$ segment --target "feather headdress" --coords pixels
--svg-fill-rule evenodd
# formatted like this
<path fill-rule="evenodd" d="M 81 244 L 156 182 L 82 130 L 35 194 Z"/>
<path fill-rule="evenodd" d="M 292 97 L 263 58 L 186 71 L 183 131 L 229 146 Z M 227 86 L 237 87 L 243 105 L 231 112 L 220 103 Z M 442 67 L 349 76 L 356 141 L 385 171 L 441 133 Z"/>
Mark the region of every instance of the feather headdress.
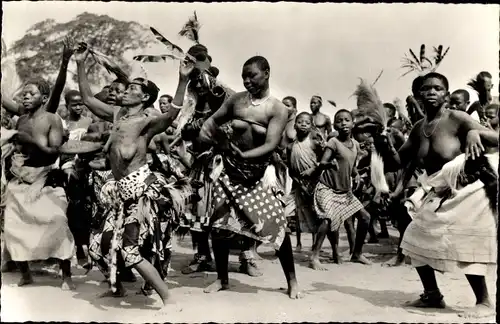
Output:
<path fill-rule="evenodd" d="M 411 120 L 410 120 L 408 111 L 406 107 L 399 98 L 395 98 L 393 101 L 393 103 L 400 118 L 406 123 L 410 126 L 412 125 Z"/>
<path fill-rule="evenodd" d="M 359 84 L 354 94 L 357 98 L 357 106 L 359 110 L 361 115 L 380 125 L 384 130 L 386 126 L 388 119 L 386 112 L 376 90 L 372 85 L 368 84 L 365 79 L 361 79 Z"/>
<path fill-rule="evenodd" d="M 335 107 L 336 107 L 336 103 L 332 100 L 327 100 L 327 102 L 334 106 Z"/>
<path fill-rule="evenodd" d="M 189 54 L 184 52 L 181 47 L 171 42 L 154 28 L 150 26 L 150 30 L 158 41 L 165 45 L 167 53 L 158 55 L 149 55 L 147 54 L 137 55 L 133 57 L 133 60 L 141 62 L 158 62 L 165 61 L 168 59 L 178 60 L 183 61 L 187 59 L 191 61 L 196 62 L 196 58 L 195 58 Z"/>
<path fill-rule="evenodd" d="M 361 117 L 357 124 L 357 126 L 364 123 L 366 126 L 376 128 L 375 132 L 379 134 L 380 130 L 382 134 L 386 133 L 388 118 L 382 102 L 379 97 L 376 90 L 372 85 L 368 84 L 365 80 L 362 79 L 354 94 L 357 98 L 357 106 Z M 377 151 L 373 151 L 371 155 L 371 160 L 370 164 L 371 168 L 371 181 L 375 189 L 379 193 L 389 193 L 389 187 L 386 180 L 384 170 L 384 166 L 382 158 Z"/>
<path fill-rule="evenodd" d="M 402 64 L 401 68 L 409 69 L 400 77 L 403 77 L 412 72 L 416 72 L 420 75 L 424 75 L 428 73 L 436 71 L 439 66 L 448 52 L 450 47 L 449 47 L 443 52 L 443 46 L 433 47 L 435 54 L 432 62 L 426 55 L 426 48 L 425 44 L 421 44 L 419 56 L 418 58 L 411 48 L 409 51 L 410 55 L 405 54 L 405 55 L 402 59 Z"/>
<path fill-rule="evenodd" d="M 86 43 L 83 42 L 79 45 L 84 48 L 88 48 L 89 52 L 96 63 L 100 64 L 111 74 L 115 74 L 119 80 L 129 80 L 129 75 L 108 56 L 100 52 L 94 48 L 89 47 Z"/>
<path fill-rule="evenodd" d="M 194 11 L 194 15 L 185 23 L 183 27 L 179 33 L 180 36 L 183 36 L 189 39 L 197 44 L 199 44 L 199 31 L 201 27 L 197 17 L 196 11 Z"/>

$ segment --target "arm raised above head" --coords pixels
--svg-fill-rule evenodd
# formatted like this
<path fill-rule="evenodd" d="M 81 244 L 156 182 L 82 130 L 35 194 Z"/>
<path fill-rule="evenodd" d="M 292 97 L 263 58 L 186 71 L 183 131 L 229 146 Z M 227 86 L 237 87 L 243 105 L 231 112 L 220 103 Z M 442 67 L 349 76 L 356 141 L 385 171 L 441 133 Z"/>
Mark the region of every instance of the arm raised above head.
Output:
<path fill-rule="evenodd" d="M 286 126 L 288 119 L 288 112 L 286 107 L 280 102 L 276 102 L 273 106 L 270 120 L 267 127 L 266 138 L 264 144 L 256 148 L 250 150 L 243 153 L 242 157 L 248 159 L 257 158 L 272 153 L 278 146 L 281 140 L 281 137 Z"/>
<path fill-rule="evenodd" d="M 88 49 L 83 52 L 75 54 L 75 58 L 77 62 L 78 80 L 79 87 L 83 103 L 88 107 L 90 111 L 100 118 L 113 123 L 114 113 L 114 107 L 106 104 L 95 98 L 91 91 L 91 90 L 86 73 L 84 63 L 88 55 Z"/>
<path fill-rule="evenodd" d="M 56 112 L 58 108 L 62 92 L 63 92 L 66 81 L 67 75 L 68 66 L 70 59 L 74 52 L 74 43 L 68 38 L 66 38 L 63 43 L 63 52 L 61 64 L 59 72 L 54 86 L 52 90 L 49 98 L 47 103 L 45 107 L 46 111 L 53 113 L 57 113 Z"/>
<path fill-rule="evenodd" d="M 20 104 L 16 102 L 12 99 L 7 97 L 2 94 L 1 99 L 1 104 L 3 108 L 4 108 L 10 113 L 17 116 L 23 115 L 25 112 L 24 107 Z"/>
<path fill-rule="evenodd" d="M 167 112 L 156 118 L 152 119 L 148 128 L 148 137 L 152 138 L 157 134 L 165 132 L 169 127 L 173 125 L 181 110 L 184 104 L 184 99 L 187 88 L 189 81 L 187 77 L 181 74 L 179 80 L 176 92 L 174 98 L 170 107 Z M 181 72 L 183 66 L 181 62 Z"/>

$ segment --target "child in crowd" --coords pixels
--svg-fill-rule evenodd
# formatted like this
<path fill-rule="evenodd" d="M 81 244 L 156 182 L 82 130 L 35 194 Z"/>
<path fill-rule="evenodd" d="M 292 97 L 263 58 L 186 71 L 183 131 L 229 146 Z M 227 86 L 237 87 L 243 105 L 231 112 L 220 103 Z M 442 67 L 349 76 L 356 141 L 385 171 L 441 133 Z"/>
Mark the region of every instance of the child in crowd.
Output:
<path fill-rule="evenodd" d="M 287 158 L 289 173 L 293 181 L 289 203 L 295 203 L 295 208 L 290 208 L 290 210 L 295 210 L 295 214 L 297 221 L 296 225 L 297 239 L 297 250 L 301 250 L 302 246 L 301 241 L 301 232 L 312 233 L 314 243 L 314 236 L 317 231 L 317 218 L 314 207 L 311 203 L 317 181 L 317 176 L 316 169 L 322 154 L 322 138 L 313 131 L 313 119 L 312 115 L 306 112 L 302 112 L 296 117 L 294 127 L 296 131 L 296 140 L 287 147 Z"/>

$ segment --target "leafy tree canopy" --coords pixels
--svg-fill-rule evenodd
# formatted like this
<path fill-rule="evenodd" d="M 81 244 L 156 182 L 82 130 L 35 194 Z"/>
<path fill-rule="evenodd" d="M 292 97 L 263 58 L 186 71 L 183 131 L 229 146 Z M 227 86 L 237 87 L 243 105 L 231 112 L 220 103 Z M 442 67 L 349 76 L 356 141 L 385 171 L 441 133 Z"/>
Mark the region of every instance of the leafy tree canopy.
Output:
<path fill-rule="evenodd" d="M 132 21 L 120 21 L 106 15 L 98 15 L 85 12 L 68 22 L 58 23 L 52 19 L 48 19 L 33 25 L 23 38 L 14 43 L 9 51 L 16 59 L 17 72 L 23 82 L 35 77 L 42 77 L 53 83 L 57 75 L 61 62 L 64 37 L 69 36 L 79 42 L 83 41 L 100 52 L 113 58 L 125 71 L 130 72 L 131 67 L 123 58 L 124 53 L 128 51 L 147 47 L 155 39 L 146 27 Z M 87 74 L 92 85 L 101 87 L 110 82 L 114 79 L 114 75 L 110 75 L 105 69 L 91 60 L 87 68 Z M 72 80 L 76 83 L 76 76 L 73 71 Z"/>

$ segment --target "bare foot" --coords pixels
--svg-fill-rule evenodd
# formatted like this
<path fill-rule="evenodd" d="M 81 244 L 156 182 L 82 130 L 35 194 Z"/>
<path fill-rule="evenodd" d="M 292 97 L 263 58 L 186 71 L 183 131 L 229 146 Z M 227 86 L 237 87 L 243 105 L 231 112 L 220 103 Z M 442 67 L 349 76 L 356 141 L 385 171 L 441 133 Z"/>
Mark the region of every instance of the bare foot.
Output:
<path fill-rule="evenodd" d="M 135 293 L 137 294 L 135 295 L 143 295 L 147 297 L 152 296 L 153 294 L 153 289 L 145 289 L 141 287 L 141 289 Z"/>
<path fill-rule="evenodd" d="M 169 315 L 173 313 L 183 312 L 183 308 L 179 305 L 170 299 L 165 299 L 167 300 L 162 300 L 163 304 L 163 306 L 153 315 L 156 317 L 165 315 Z"/>
<path fill-rule="evenodd" d="M 440 297 L 435 296 L 433 297 L 425 296 L 425 293 L 421 295 L 419 299 L 412 301 L 407 302 L 402 305 L 405 307 L 426 308 L 442 309 L 446 309 L 446 304 L 442 296 Z"/>
<path fill-rule="evenodd" d="M 67 277 L 69 278 L 64 278 L 62 283 L 61 288 L 63 291 L 74 290 L 77 288 L 73 282 L 71 277 Z"/>
<path fill-rule="evenodd" d="M 263 275 L 263 274 L 257 267 L 252 261 L 252 263 L 248 262 L 245 262 L 241 264 L 240 268 L 240 272 L 244 273 L 252 277 L 259 277 Z"/>
<path fill-rule="evenodd" d="M 31 284 L 34 282 L 33 277 L 30 275 L 26 275 L 28 276 L 23 276 L 19 282 L 18 285 L 20 287 Z"/>
<path fill-rule="evenodd" d="M 395 256 L 386 262 L 383 263 L 382 266 L 387 267 L 394 267 L 401 266 L 404 262 L 404 255 L 402 258 L 398 255 Z"/>
<path fill-rule="evenodd" d="M 478 304 L 472 308 L 467 310 L 462 313 L 459 314 L 460 317 L 467 318 L 479 318 L 490 317 L 495 315 L 495 311 L 490 302 L 484 302 L 486 303 Z"/>
<path fill-rule="evenodd" d="M 318 259 L 312 259 L 309 264 L 309 267 L 314 270 L 321 271 L 325 271 L 328 269 L 322 265 Z"/>
<path fill-rule="evenodd" d="M 114 292 L 111 290 L 109 290 L 103 293 L 98 295 L 98 298 L 106 298 L 110 297 L 117 298 L 125 297 L 127 294 L 126 290 L 124 289 L 119 289 L 115 292 Z"/>
<path fill-rule="evenodd" d="M 295 279 L 295 281 L 291 282 L 289 285 L 287 293 L 288 294 L 290 299 L 298 299 L 302 298 L 302 296 L 299 289 L 298 284 Z"/>
<path fill-rule="evenodd" d="M 343 264 L 343 260 L 341 256 L 341 255 L 336 254 L 338 255 L 333 255 L 331 259 L 330 259 L 333 263 L 338 264 Z"/>
<path fill-rule="evenodd" d="M 351 260 L 351 262 L 364 264 L 365 265 L 371 265 L 372 263 L 371 261 L 367 259 L 364 255 L 360 254 L 361 255 L 352 255 Z"/>
<path fill-rule="evenodd" d="M 206 293 L 212 293 L 217 292 L 223 290 L 227 290 L 229 289 L 229 285 L 228 283 L 224 284 L 218 279 L 217 280 L 208 286 L 203 290 Z"/>

